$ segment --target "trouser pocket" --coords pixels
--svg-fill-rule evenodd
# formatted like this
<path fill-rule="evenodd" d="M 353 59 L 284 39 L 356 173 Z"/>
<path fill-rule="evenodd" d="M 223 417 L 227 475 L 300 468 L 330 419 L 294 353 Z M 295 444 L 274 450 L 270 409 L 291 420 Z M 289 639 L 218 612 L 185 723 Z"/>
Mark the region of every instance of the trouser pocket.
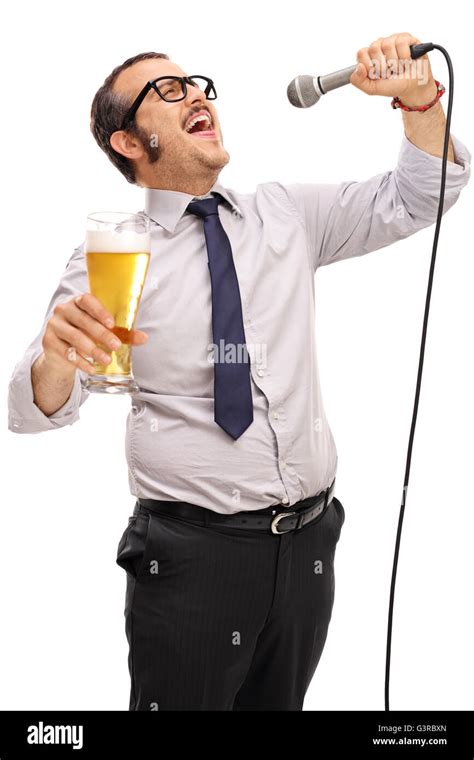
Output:
<path fill-rule="evenodd" d="M 145 565 L 150 536 L 150 530 L 152 515 L 138 512 L 129 518 L 129 522 L 119 542 L 117 550 L 116 563 L 128 573 L 135 577 L 139 577 Z"/>

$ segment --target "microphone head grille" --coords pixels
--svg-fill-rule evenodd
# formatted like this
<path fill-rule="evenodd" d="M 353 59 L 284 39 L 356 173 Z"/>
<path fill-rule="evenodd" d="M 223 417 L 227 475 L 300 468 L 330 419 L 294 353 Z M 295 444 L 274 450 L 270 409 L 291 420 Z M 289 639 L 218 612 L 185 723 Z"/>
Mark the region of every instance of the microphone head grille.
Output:
<path fill-rule="evenodd" d="M 297 77 L 288 85 L 287 92 L 288 99 L 293 106 L 301 108 L 306 108 L 312 106 L 318 102 L 320 96 L 316 91 L 314 85 L 313 77 L 309 75 L 302 75 Z"/>

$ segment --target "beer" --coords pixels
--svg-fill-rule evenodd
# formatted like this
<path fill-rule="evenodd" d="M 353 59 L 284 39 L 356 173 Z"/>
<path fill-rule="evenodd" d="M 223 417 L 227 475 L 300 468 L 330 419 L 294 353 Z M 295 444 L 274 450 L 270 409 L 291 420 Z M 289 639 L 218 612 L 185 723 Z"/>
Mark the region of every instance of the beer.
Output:
<path fill-rule="evenodd" d="M 137 389 L 133 379 L 131 360 L 131 336 L 149 263 L 150 253 L 150 243 L 149 232 L 142 232 L 131 229 L 124 223 L 120 232 L 101 229 L 88 230 L 86 237 L 86 260 L 90 293 L 97 297 L 114 318 L 115 324 L 111 331 L 121 340 L 122 346 L 114 352 L 106 345 L 99 346 L 113 357 L 107 366 L 94 362 L 96 374 L 89 379 L 88 388 L 108 391 L 119 390 L 123 382 L 128 389 Z"/>

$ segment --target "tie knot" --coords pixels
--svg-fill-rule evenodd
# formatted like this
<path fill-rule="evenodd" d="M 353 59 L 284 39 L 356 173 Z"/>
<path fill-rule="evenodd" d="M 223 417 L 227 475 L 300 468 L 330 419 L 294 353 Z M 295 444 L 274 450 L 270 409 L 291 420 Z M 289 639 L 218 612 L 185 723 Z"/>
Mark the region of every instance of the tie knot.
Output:
<path fill-rule="evenodd" d="M 188 204 L 187 211 L 200 217 L 205 218 L 211 215 L 218 215 L 218 205 L 225 199 L 218 194 L 217 194 L 210 198 L 194 201 Z"/>

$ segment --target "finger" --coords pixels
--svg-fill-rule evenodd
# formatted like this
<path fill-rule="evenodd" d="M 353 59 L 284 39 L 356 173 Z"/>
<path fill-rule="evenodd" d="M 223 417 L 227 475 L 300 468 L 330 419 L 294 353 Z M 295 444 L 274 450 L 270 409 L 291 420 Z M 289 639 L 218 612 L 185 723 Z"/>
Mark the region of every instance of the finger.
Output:
<path fill-rule="evenodd" d="M 74 300 L 78 307 L 85 311 L 95 319 L 103 324 L 107 327 L 113 327 L 114 323 L 114 317 L 102 304 L 97 298 L 90 293 L 82 293 L 75 297 Z"/>
<path fill-rule="evenodd" d="M 408 33 L 397 34 L 395 38 L 395 44 L 397 51 L 398 57 L 401 62 L 401 67 L 404 72 L 409 71 L 413 71 L 413 63 L 416 70 L 416 62 L 413 62 L 411 56 L 410 46 L 420 41 Z"/>
<path fill-rule="evenodd" d="M 368 53 L 372 63 L 372 68 L 374 72 L 375 76 L 370 78 L 385 79 L 387 65 L 385 56 L 382 50 L 381 44 L 384 38 L 379 38 L 370 45 L 368 49 Z"/>
<path fill-rule="evenodd" d="M 68 312 L 68 321 L 92 338 L 95 343 L 113 350 L 118 350 L 121 345 L 121 341 L 112 331 L 108 329 L 99 321 L 74 303 L 73 307 Z"/>
<path fill-rule="evenodd" d="M 432 72 L 428 53 L 415 60 L 411 60 L 411 55 L 410 46 L 421 42 L 419 39 L 405 32 L 404 34 L 398 35 L 396 43 L 400 55 L 408 55 L 409 59 L 405 67 L 406 75 L 408 79 L 416 79 L 420 85 L 426 84 L 432 77 Z"/>
<path fill-rule="evenodd" d="M 400 70 L 400 62 L 394 36 L 383 39 L 381 46 L 385 57 L 387 66 L 386 77 L 389 78 L 395 78 L 404 72 Z"/>
<path fill-rule="evenodd" d="M 408 33 L 400 33 L 395 36 L 395 44 L 397 51 L 399 59 L 407 61 L 411 60 L 411 56 L 410 45 L 416 44 L 420 42 L 417 38 L 412 35 Z"/>
<path fill-rule="evenodd" d="M 46 353 L 59 359 L 69 366 L 74 366 L 79 369 L 90 374 L 96 374 L 95 367 L 73 347 L 69 344 L 61 339 L 56 335 L 51 333 L 43 342 Z"/>
<path fill-rule="evenodd" d="M 109 364 L 111 360 L 111 356 L 97 346 L 91 338 L 68 322 L 62 319 L 57 315 L 53 315 L 49 322 L 51 329 L 56 336 L 75 348 L 82 356 L 92 357 L 97 362 L 103 364 Z"/>

